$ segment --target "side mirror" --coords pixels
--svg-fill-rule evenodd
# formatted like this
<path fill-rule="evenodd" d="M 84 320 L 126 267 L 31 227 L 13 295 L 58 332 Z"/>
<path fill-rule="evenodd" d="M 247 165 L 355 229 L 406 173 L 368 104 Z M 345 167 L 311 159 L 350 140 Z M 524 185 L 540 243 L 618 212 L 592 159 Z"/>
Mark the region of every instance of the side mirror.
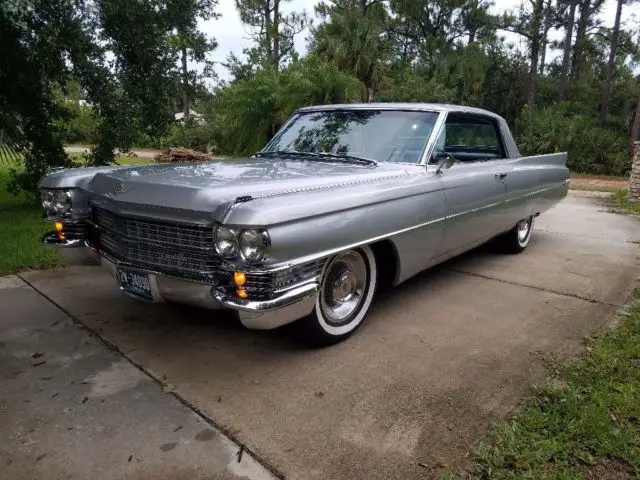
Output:
<path fill-rule="evenodd" d="M 448 169 L 455 164 L 456 160 L 450 153 L 444 152 L 439 154 L 435 157 L 438 162 L 437 165 L 436 174 L 439 175 L 443 172 L 444 169 Z"/>

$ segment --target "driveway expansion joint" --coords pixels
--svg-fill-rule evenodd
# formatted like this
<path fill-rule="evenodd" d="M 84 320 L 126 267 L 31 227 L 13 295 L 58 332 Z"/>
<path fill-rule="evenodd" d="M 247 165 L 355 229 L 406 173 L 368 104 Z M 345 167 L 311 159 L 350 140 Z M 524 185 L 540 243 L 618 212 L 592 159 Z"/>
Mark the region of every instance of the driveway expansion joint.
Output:
<path fill-rule="evenodd" d="M 536 228 L 536 231 L 553 235 L 574 237 L 576 238 L 592 240 L 600 240 L 608 242 L 624 244 L 637 244 L 639 240 L 619 239 L 610 237 L 606 237 L 589 235 L 584 235 L 575 233 L 567 232 L 558 232 L 558 231 L 540 228 Z"/>
<path fill-rule="evenodd" d="M 145 375 L 153 382 L 160 386 L 163 392 L 172 396 L 182 405 L 199 417 L 213 429 L 237 445 L 238 449 L 238 457 L 240 462 L 241 455 L 248 454 L 257 462 L 272 474 L 278 478 L 284 479 L 284 475 L 274 467 L 262 456 L 258 454 L 252 449 L 238 439 L 227 429 L 223 427 L 216 422 L 203 411 L 174 391 L 167 391 L 161 387 L 165 386 L 165 382 L 155 376 L 140 364 L 131 358 L 119 347 L 101 335 L 99 331 L 88 326 L 57 302 L 24 277 L 19 273 L 15 275 L 34 291 L 49 302 L 66 315 L 73 321 L 74 325 L 86 331 L 93 337 L 97 339 L 103 346 L 116 353 Z"/>
<path fill-rule="evenodd" d="M 591 303 L 615 307 L 619 309 L 625 308 L 625 305 L 616 303 L 608 302 L 578 295 L 538 286 L 502 279 L 495 277 L 474 272 L 453 268 L 449 268 L 447 270 L 462 274 L 465 274 L 498 282 L 532 289 L 544 292 L 585 301 Z"/>

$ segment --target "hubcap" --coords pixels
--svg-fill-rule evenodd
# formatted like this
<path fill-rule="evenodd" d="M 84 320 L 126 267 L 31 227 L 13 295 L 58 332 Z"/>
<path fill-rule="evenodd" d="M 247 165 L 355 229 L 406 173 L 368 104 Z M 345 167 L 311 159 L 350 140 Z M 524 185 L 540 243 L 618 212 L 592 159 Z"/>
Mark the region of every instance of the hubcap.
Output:
<path fill-rule="evenodd" d="M 335 324 L 344 324 L 352 320 L 352 316 L 358 312 L 364 298 L 368 277 L 367 267 L 363 256 L 357 251 L 351 250 L 336 256 L 327 267 L 323 280 L 321 292 L 321 306 L 328 323 Z"/>
<path fill-rule="evenodd" d="M 518 235 L 518 239 L 521 243 L 525 241 L 527 239 L 531 225 L 531 219 L 524 219 L 526 220 L 521 220 L 518 224 L 517 229 Z"/>

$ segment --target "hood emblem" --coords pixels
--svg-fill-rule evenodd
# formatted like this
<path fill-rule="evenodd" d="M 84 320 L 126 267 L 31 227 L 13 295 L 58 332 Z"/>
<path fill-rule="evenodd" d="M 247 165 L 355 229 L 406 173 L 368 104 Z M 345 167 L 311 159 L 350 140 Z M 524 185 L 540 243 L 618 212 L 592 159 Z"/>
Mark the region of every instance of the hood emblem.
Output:
<path fill-rule="evenodd" d="M 115 185 L 114 190 L 114 194 L 120 194 L 125 192 L 126 191 L 125 187 L 123 183 L 119 183 Z"/>

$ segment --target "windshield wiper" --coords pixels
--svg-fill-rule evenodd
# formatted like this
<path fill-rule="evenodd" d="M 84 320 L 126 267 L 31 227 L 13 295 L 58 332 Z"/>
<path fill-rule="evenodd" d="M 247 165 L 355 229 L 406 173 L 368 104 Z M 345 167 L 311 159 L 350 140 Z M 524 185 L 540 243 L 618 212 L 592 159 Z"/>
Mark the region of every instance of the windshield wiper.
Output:
<path fill-rule="evenodd" d="M 337 154 L 326 152 L 306 152 L 283 150 L 279 151 L 269 151 L 257 152 L 254 156 L 261 157 L 288 156 L 293 157 L 303 157 L 315 159 L 323 159 L 342 160 L 374 166 L 378 163 L 374 160 L 348 155 Z"/>

